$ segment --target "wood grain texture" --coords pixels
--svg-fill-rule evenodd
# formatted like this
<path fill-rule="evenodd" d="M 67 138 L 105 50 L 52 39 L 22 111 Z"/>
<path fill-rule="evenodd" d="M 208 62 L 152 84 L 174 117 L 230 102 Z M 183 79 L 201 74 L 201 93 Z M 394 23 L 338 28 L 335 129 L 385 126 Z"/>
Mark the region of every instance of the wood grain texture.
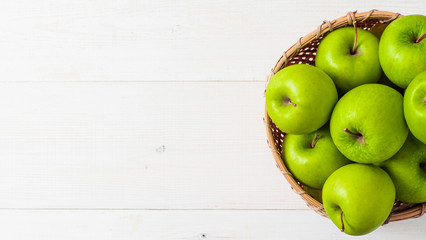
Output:
<path fill-rule="evenodd" d="M 297 39 L 316 29 L 323 20 L 330 20 L 340 17 L 353 10 L 366 11 L 376 9 L 398 12 L 405 14 L 424 13 L 426 7 L 423 0 L 405 1 L 396 0 L 362 1 L 288 1 L 229 0 L 207 1 L 190 0 L 182 1 L 167 0 L 149 1 L 121 0 L 74 0 L 50 0 L 40 1 L 24 0 L 4 2 L 0 11 L 0 81 L 259 81 L 263 82 L 267 74 L 282 53 L 295 43 Z"/>
<path fill-rule="evenodd" d="M 408 220 L 403 222 L 389 224 L 381 227 L 374 232 L 362 237 L 353 237 L 343 234 L 327 219 L 320 216 L 309 210 L 278 210 L 268 211 L 260 210 L 256 211 L 250 210 L 178 211 L 174 210 L 162 211 L 146 211 L 136 210 L 130 211 L 116 210 L 102 211 L 84 210 L 80 211 L 64 210 L 1 210 L 0 215 L 0 223 L 2 227 L 2 235 L 9 239 L 30 240 L 36 239 L 51 240 L 59 239 L 63 240 L 80 239 L 104 240 L 177 239 L 199 240 L 218 239 L 266 239 L 270 240 L 287 239 L 309 240 L 313 239 L 324 240 L 340 240 L 363 239 L 376 240 L 383 239 L 396 240 L 403 239 L 407 240 L 424 239 L 426 218 Z"/>
<path fill-rule="evenodd" d="M 266 142 L 266 135 L 262 119 L 264 100 L 262 83 L 147 83 L 0 83 L 0 107 L 2 114 L 0 121 L 0 183 L 0 207 L 5 208 L 127 208 L 150 209 L 286 209 L 305 208 L 304 202 L 293 192 L 276 167 Z"/>
<path fill-rule="evenodd" d="M 354 10 L 365 11 L 375 8 L 405 14 L 426 13 L 424 0 L 401 1 L 397 0 L 360 1 L 338 0 L 327 1 L 251 0 L 184 1 L 162 0 L 153 1 L 123 0 L 20 0 L 1 2 L 0 15 L 0 220 L 2 239 L 94 239 L 355 239 L 340 233 L 329 220 L 316 214 L 293 192 L 276 167 L 266 143 L 266 135 L 262 119 L 264 107 L 263 89 L 266 76 L 284 50 L 288 49 L 298 38 L 313 30 L 324 20 L 331 20 Z M 425 217 L 402 222 L 392 223 L 367 236 L 366 239 L 422 239 L 425 233 Z"/>

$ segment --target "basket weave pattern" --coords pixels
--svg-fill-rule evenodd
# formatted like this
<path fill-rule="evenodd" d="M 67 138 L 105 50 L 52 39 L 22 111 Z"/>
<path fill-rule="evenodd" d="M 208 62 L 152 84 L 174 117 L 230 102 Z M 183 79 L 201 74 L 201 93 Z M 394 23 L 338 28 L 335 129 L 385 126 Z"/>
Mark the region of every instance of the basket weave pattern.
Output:
<path fill-rule="evenodd" d="M 365 30 L 369 30 L 376 25 L 390 22 L 403 15 L 396 13 L 383 11 L 372 10 L 364 13 L 350 12 L 347 15 L 332 21 L 324 21 L 316 30 L 301 38 L 289 49 L 283 53 L 274 67 L 268 75 L 266 85 L 274 74 L 285 67 L 296 64 L 304 64 L 315 65 L 315 57 L 318 46 L 323 38 L 330 32 L 341 27 L 354 25 Z M 265 114 L 264 118 L 268 140 L 268 144 L 272 152 L 278 168 L 282 173 L 291 186 L 295 193 L 299 194 L 309 207 L 319 214 L 326 217 L 327 215 L 322 204 L 313 198 L 302 189 L 302 184 L 288 171 L 281 158 L 282 144 L 285 137 L 285 133 L 278 129 L 269 117 L 265 108 Z M 423 216 L 426 210 L 426 203 L 418 204 L 412 204 L 406 203 L 396 200 L 391 213 L 385 223 Z"/>

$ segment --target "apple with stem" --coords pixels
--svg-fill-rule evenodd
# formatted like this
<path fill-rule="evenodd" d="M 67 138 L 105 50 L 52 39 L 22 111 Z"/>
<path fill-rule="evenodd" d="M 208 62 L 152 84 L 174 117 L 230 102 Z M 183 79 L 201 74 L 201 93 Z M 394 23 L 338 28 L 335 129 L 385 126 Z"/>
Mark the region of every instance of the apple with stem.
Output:
<path fill-rule="evenodd" d="M 382 72 L 378 56 L 379 40 L 375 35 L 365 30 L 356 27 L 356 22 L 353 27 L 348 27 L 340 28 L 328 34 L 321 42 L 317 50 L 315 62 L 316 66 L 323 70 L 333 79 L 340 93 L 344 93 L 357 86 L 368 83 L 377 83 L 381 77 Z"/>
<path fill-rule="evenodd" d="M 271 79 L 266 88 L 266 106 L 268 114 L 271 119 L 281 131 L 291 134 L 306 134 L 314 131 L 322 127 L 329 120 L 330 116 L 338 97 L 336 88 L 332 80 L 328 75 L 318 68 L 314 66 L 303 64 L 297 64 L 285 68 L 276 73 Z"/>
<path fill-rule="evenodd" d="M 377 166 L 354 163 L 342 167 L 335 171 L 327 180 L 324 185 L 322 198 L 325 211 L 334 224 L 343 232 L 350 235 L 363 235 L 373 231 L 383 224 L 390 214 L 395 200 L 395 187 L 390 177 L 384 170 Z"/>
<path fill-rule="evenodd" d="M 394 83 L 400 87 L 406 88 L 416 75 L 426 70 L 426 16 L 420 15 L 408 15 L 397 19 L 390 23 L 383 33 L 379 45 L 379 59 L 383 70 L 387 77 Z"/>
<path fill-rule="evenodd" d="M 405 92 L 404 99 L 404 113 L 407 124 L 410 130 L 415 137 L 426 145 L 426 71 L 421 73 L 410 83 Z"/>
<path fill-rule="evenodd" d="M 305 135 L 295 135 L 287 134 L 284 139 L 283 146 L 283 152 L 282 156 L 284 163 L 292 174 L 296 178 L 303 184 L 312 188 L 321 189 L 327 178 L 337 169 L 351 162 L 341 154 L 334 144 L 331 138 L 328 123 L 320 129 Z"/>
<path fill-rule="evenodd" d="M 364 84 L 353 89 L 344 95 L 337 103 L 333 111 L 330 122 L 330 130 L 333 141 L 342 154 L 351 160 L 360 163 L 377 163 L 388 159 L 398 152 L 403 145 L 408 134 L 408 128 L 405 121 L 403 111 L 403 98 L 401 94 L 394 89 L 385 85 L 379 84 Z"/>

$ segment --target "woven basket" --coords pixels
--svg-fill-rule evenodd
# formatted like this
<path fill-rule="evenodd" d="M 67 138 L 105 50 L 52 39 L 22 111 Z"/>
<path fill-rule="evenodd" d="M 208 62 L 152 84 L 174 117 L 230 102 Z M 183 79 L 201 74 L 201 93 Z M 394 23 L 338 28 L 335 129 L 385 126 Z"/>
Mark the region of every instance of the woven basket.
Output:
<path fill-rule="evenodd" d="M 374 10 L 362 13 L 350 12 L 347 15 L 331 21 L 325 21 L 314 31 L 301 38 L 289 49 L 283 53 L 276 64 L 267 77 L 266 86 L 273 75 L 285 67 L 296 64 L 304 64 L 315 65 L 315 57 L 318 45 L 321 41 L 329 32 L 341 27 L 352 26 L 356 20 L 356 26 L 363 29 L 368 30 L 375 26 L 379 28 L 379 24 L 386 24 L 402 16 L 398 13 Z M 273 156 L 279 169 L 289 183 L 296 194 L 300 195 L 309 207 L 322 216 L 327 217 L 327 215 L 322 204 L 316 200 L 302 189 L 302 184 L 296 179 L 293 176 L 285 166 L 281 157 L 282 145 L 285 133 L 278 129 L 269 117 L 265 106 L 264 120 L 266 127 L 268 145 L 272 151 Z M 385 223 L 419 217 L 425 213 L 426 209 L 426 203 L 418 204 L 412 204 L 406 203 L 396 200 L 391 213 Z"/>

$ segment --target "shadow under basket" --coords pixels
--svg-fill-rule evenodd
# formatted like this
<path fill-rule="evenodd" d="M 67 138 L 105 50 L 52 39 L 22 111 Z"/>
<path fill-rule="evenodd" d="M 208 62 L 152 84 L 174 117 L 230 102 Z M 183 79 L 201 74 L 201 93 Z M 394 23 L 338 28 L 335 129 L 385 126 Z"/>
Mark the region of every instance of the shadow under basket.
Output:
<path fill-rule="evenodd" d="M 330 32 L 336 29 L 347 26 L 356 26 L 365 30 L 369 30 L 374 27 L 378 28 L 402 16 L 402 14 L 384 11 L 373 10 L 361 13 L 349 12 L 347 15 L 331 21 L 325 21 L 314 31 L 301 38 L 289 49 L 283 53 L 276 64 L 267 77 L 266 86 L 273 75 L 285 67 L 296 64 L 304 64 L 315 65 L 315 57 L 318 46 L 323 38 Z M 306 202 L 307 206 L 324 217 L 328 217 L 324 209 L 323 205 L 303 190 L 302 185 L 289 171 L 284 164 L 281 157 L 283 140 L 286 134 L 277 128 L 269 117 L 265 106 L 264 120 L 266 127 L 267 137 L 267 141 L 276 162 L 276 165 L 290 185 L 294 192 L 299 195 Z M 414 204 L 406 203 L 396 200 L 391 213 L 385 223 L 420 217 L 426 212 L 426 203 Z"/>

